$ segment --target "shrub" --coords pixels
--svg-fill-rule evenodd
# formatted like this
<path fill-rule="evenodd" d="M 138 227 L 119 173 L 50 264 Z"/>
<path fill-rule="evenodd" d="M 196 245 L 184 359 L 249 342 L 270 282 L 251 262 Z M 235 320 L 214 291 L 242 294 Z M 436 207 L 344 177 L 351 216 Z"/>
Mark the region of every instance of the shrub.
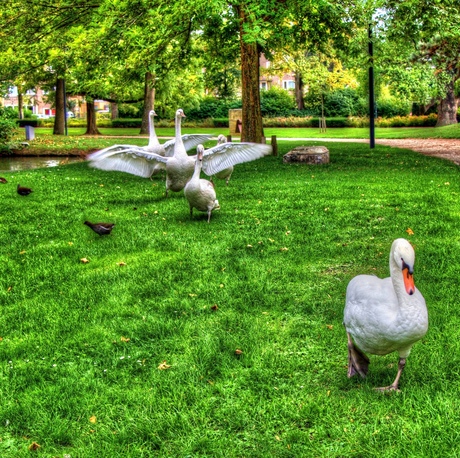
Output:
<path fill-rule="evenodd" d="M 295 108 L 295 102 L 291 92 L 282 89 L 277 87 L 273 87 L 268 90 L 261 92 L 261 108 L 262 116 L 266 117 L 285 116 L 289 116 Z"/>
<path fill-rule="evenodd" d="M 237 100 L 218 99 L 214 97 L 205 97 L 199 102 L 199 106 L 196 108 L 190 108 L 186 113 L 188 120 L 202 120 L 210 118 L 216 119 L 217 118 L 227 118 L 229 109 L 241 108 L 241 101 Z"/>
<path fill-rule="evenodd" d="M 137 118 L 142 115 L 142 113 L 140 107 L 136 104 L 122 104 L 124 103 L 118 105 L 118 114 L 120 118 Z"/>
<path fill-rule="evenodd" d="M 410 112 L 411 108 L 411 103 L 407 102 L 408 101 L 392 98 L 386 98 L 382 99 L 378 99 L 376 103 L 378 116 L 384 118 L 391 118 L 395 117 L 408 116 Z"/>
<path fill-rule="evenodd" d="M 13 136 L 15 132 L 16 123 L 14 119 L 12 119 L 7 115 L 5 116 L 0 113 L 0 151 L 10 151 L 10 144 L 12 140 Z"/>
<path fill-rule="evenodd" d="M 326 117 L 345 117 L 354 115 L 365 114 L 361 112 L 362 104 L 356 90 L 345 88 L 346 89 L 337 90 L 327 93 L 324 98 L 324 112 Z"/>
<path fill-rule="evenodd" d="M 142 123 L 142 119 L 140 118 L 116 118 L 118 119 L 113 119 L 111 122 L 112 127 L 117 128 L 129 127 L 131 128 L 136 127 L 140 128 Z"/>

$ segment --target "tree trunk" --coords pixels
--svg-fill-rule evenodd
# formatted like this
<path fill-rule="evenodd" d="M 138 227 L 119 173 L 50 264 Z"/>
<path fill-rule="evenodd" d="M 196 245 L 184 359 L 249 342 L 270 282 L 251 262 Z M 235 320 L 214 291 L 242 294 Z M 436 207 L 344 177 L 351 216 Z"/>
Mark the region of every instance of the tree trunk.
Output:
<path fill-rule="evenodd" d="M 118 119 L 119 117 L 118 104 L 114 102 L 112 102 L 111 105 L 111 119 Z"/>
<path fill-rule="evenodd" d="M 264 136 L 260 103 L 260 92 L 259 51 L 257 43 L 249 43 L 245 42 L 244 23 L 247 21 L 244 8 L 241 4 L 237 8 L 240 19 L 240 43 L 242 90 L 242 122 L 241 141 L 261 143 Z"/>
<path fill-rule="evenodd" d="M 303 92 L 304 88 L 304 84 L 300 73 L 296 71 L 295 74 L 295 96 L 297 108 L 299 110 L 304 110 L 305 106 L 304 101 L 304 96 Z"/>
<path fill-rule="evenodd" d="M 94 102 L 92 99 L 90 102 L 87 98 L 86 102 L 87 110 L 87 130 L 84 135 L 101 135 L 101 134 L 97 128 L 96 118 L 96 114 Z"/>
<path fill-rule="evenodd" d="M 155 92 L 154 83 L 154 77 L 151 72 L 146 72 L 145 76 L 144 91 L 144 106 L 140 134 L 149 134 L 149 113 L 154 107 Z"/>
<path fill-rule="evenodd" d="M 65 106 L 65 98 L 64 94 L 65 86 L 65 82 L 64 78 L 57 78 L 56 85 L 55 107 L 56 111 L 55 115 L 54 124 L 53 135 L 65 135 L 65 117 L 66 113 Z"/>
<path fill-rule="evenodd" d="M 23 98 L 23 94 L 19 88 L 18 89 L 18 115 L 19 119 L 23 119 L 24 118 L 23 103 L 24 105 Z"/>
<path fill-rule="evenodd" d="M 457 102 L 455 97 L 454 84 L 454 79 L 452 79 L 447 88 L 447 92 L 445 98 L 441 100 L 438 109 L 438 117 L 436 127 L 455 124 L 457 123 Z"/>

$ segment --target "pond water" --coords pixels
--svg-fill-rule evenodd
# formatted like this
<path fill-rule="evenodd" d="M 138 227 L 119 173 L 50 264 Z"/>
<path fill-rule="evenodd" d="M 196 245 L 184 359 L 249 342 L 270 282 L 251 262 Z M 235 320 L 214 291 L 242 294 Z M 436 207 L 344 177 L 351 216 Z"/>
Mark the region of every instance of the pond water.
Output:
<path fill-rule="evenodd" d="M 41 168 L 53 167 L 69 163 L 82 161 L 82 159 L 78 157 L 55 157 L 49 156 L 35 157 L 13 156 L 0 157 L 0 172 L 11 171 L 17 171 Z"/>

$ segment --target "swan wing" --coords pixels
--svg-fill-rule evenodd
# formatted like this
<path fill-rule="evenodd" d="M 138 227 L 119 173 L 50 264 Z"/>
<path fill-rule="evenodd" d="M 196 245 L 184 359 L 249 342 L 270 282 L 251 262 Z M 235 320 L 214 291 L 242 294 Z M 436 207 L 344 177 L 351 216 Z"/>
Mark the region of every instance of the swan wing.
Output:
<path fill-rule="evenodd" d="M 211 138 L 212 138 L 212 135 L 206 134 L 185 134 L 183 135 L 182 136 L 182 140 L 187 151 L 194 148 L 200 144 L 205 142 Z"/>
<path fill-rule="evenodd" d="M 214 175 L 220 171 L 240 163 L 248 162 L 258 159 L 271 153 L 272 149 L 271 145 L 252 143 L 236 143 L 229 142 L 220 144 L 208 149 L 204 153 L 202 170 L 209 176 Z"/>
<path fill-rule="evenodd" d="M 158 154 L 147 152 L 141 149 L 127 149 L 129 150 L 115 151 L 107 151 L 104 155 L 100 155 L 98 152 L 88 157 L 90 166 L 101 170 L 112 171 L 119 171 L 143 177 L 150 177 L 158 163 L 166 163 L 169 159 Z"/>

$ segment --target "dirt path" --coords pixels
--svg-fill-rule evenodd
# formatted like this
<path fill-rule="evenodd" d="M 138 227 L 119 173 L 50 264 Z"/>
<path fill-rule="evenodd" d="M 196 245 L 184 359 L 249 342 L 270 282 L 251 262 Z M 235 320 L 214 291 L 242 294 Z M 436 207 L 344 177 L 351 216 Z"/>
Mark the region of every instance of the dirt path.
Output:
<path fill-rule="evenodd" d="M 395 147 L 410 149 L 425 155 L 437 157 L 449 160 L 460 166 L 460 139 L 376 139 L 376 144 L 385 145 Z"/>

